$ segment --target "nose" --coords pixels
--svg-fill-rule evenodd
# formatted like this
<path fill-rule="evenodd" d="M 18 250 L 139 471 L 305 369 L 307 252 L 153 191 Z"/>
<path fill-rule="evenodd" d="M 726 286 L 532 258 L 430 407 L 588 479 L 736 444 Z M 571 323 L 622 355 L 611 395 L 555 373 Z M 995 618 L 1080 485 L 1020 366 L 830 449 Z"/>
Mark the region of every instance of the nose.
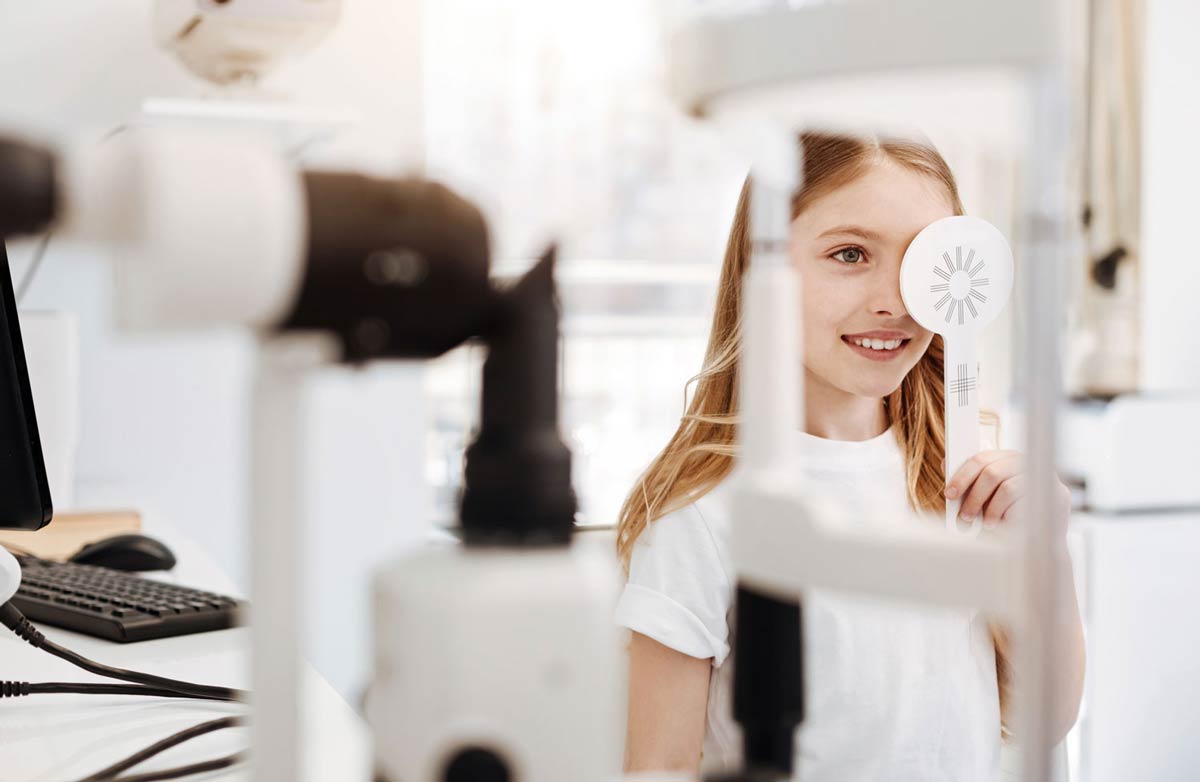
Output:
<path fill-rule="evenodd" d="M 899 261 L 894 264 L 880 268 L 871 290 L 870 307 L 874 314 L 895 317 L 902 317 L 908 315 L 900 290 Z"/>

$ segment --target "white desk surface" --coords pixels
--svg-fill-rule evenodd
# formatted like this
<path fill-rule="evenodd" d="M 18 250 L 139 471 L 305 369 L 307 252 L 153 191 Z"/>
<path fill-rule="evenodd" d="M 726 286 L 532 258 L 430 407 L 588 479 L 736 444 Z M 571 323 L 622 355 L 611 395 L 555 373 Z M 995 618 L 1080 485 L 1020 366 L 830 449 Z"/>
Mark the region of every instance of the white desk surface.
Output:
<path fill-rule="evenodd" d="M 174 732 L 217 717 L 250 712 L 246 705 L 130 696 L 60 694 L 0 700 L 0 777 L 6 782 L 67 782 L 80 779 Z M 39 627 L 49 638 L 97 662 L 189 681 L 242 688 L 249 688 L 248 629 L 240 628 L 122 645 L 43 626 Z M 365 782 L 371 778 L 369 736 L 364 722 L 322 677 L 305 665 L 303 769 L 310 782 Z M 81 682 L 106 681 L 32 647 L 0 627 L 0 680 Z M 226 594 L 238 594 L 232 583 L 200 548 L 158 527 L 151 533 L 174 549 L 180 564 L 164 580 Z M 130 774 L 214 759 L 246 748 L 249 730 L 236 727 L 199 737 L 128 770 Z M 199 780 L 250 780 L 249 768 L 243 766 L 189 778 Z"/>

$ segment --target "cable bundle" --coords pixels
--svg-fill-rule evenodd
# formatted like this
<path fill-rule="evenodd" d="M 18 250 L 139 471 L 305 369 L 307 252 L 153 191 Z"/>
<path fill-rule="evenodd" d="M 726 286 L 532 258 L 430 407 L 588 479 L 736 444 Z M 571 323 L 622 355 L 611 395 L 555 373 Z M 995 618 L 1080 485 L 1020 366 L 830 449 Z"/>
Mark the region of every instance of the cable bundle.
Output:
<path fill-rule="evenodd" d="M 0 622 L 28 643 L 93 674 L 122 681 L 129 684 L 0 681 L 0 698 L 10 698 L 41 694 L 87 694 L 130 695 L 235 702 L 248 700 L 249 693 L 239 689 L 197 684 L 109 666 L 91 660 L 48 639 L 11 603 L 5 603 L 0 609 Z M 174 779 L 229 767 L 246 760 L 246 752 L 240 752 L 212 760 L 150 772 L 121 776 L 122 772 L 168 749 L 205 734 L 247 724 L 244 717 L 225 717 L 201 723 L 177 732 L 136 753 L 87 777 L 79 782 L 151 782 Z"/>

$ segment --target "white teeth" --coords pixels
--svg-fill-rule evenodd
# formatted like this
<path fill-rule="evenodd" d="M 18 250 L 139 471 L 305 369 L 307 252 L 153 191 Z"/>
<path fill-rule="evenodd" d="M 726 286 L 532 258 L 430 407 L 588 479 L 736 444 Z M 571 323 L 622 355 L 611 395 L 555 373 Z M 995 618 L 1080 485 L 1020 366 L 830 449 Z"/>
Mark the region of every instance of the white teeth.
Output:
<path fill-rule="evenodd" d="M 892 350 L 898 347 L 902 344 L 903 340 L 891 340 L 869 339 L 856 338 L 851 341 L 857 345 L 877 350 Z"/>

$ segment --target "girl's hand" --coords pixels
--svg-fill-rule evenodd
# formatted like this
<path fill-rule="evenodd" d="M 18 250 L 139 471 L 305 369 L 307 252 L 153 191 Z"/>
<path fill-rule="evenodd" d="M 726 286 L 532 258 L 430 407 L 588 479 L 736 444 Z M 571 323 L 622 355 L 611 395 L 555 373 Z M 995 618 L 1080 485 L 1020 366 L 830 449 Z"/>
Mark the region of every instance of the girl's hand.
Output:
<path fill-rule="evenodd" d="M 1008 521 L 1024 513 L 1028 505 L 1029 477 L 1025 469 L 1025 458 L 1020 452 L 1009 450 L 986 450 L 980 452 L 965 462 L 947 485 L 946 496 L 948 500 L 962 498 L 959 517 L 968 522 L 981 515 L 985 526 Z M 1071 501 L 1070 490 L 1056 477 L 1058 500 L 1055 504 L 1054 522 L 1065 536 Z"/>

